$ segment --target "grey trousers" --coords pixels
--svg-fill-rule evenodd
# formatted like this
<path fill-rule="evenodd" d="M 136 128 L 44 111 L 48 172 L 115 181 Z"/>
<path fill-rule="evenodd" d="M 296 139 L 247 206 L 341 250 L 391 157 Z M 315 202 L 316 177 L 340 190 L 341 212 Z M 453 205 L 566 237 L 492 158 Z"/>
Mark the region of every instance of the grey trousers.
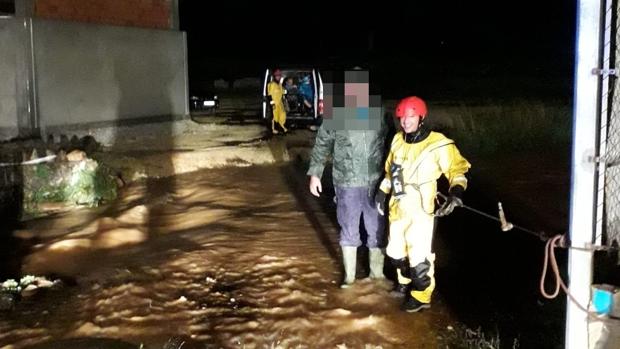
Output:
<path fill-rule="evenodd" d="M 352 246 L 357 247 L 362 244 L 360 236 L 360 217 L 363 217 L 364 227 L 367 233 L 367 247 L 371 248 L 378 247 L 383 247 L 384 239 L 384 217 L 379 214 L 374 204 L 373 189 L 368 187 L 340 187 L 336 186 L 335 190 L 337 201 L 337 217 L 341 230 L 339 242 L 341 246 Z"/>

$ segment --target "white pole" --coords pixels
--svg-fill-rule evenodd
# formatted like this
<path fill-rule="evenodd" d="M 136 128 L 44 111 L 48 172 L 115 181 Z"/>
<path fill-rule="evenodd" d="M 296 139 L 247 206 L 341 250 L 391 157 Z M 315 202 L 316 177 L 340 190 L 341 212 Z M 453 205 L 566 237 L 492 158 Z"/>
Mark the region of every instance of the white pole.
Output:
<path fill-rule="evenodd" d="M 570 233 L 572 246 L 585 247 L 592 243 L 595 229 L 595 220 L 597 163 L 592 160 L 596 157 L 598 121 L 599 75 L 594 73 L 593 69 L 599 68 L 602 0 L 578 0 L 577 27 L 576 60 L 573 123 L 572 178 L 570 217 Z M 587 251 L 569 250 L 569 289 L 574 298 L 581 304 L 587 306 L 590 299 L 590 286 L 592 282 L 592 253 Z M 588 348 L 588 315 L 567 298 L 567 314 L 565 340 L 566 349 L 581 349 Z"/>

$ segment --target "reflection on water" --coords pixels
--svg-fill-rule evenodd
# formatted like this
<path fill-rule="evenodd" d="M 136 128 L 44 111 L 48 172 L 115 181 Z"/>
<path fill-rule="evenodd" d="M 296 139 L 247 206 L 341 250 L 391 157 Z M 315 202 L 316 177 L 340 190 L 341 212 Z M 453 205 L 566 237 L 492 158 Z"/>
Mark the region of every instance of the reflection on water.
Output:
<path fill-rule="evenodd" d="M 380 346 L 384 348 L 433 348 L 438 346 L 438 334 L 452 319 L 439 299 L 429 312 L 417 314 L 400 313 L 399 301 L 388 295 L 391 283 L 386 281 L 359 280 L 354 288 L 339 290 L 340 264 L 328 251 L 327 243 L 337 250 L 337 228 L 328 220 L 324 220 L 329 240 L 319 237 L 308 218 L 312 213 L 299 200 L 313 200 L 305 192 L 305 178 L 288 178 L 279 166 L 207 170 L 175 177 L 174 192 L 145 193 L 145 184 L 136 183 L 125 190 L 118 203 L 94 216 L 92 211 L 80 210 L 33 222 L 24 232 L 41 237 L 43 242 L 23 261 L 26 273 L 61 275 L 75 279 L 78 285 L 30 300 L 24 300 L 14 312 L 0 317 L 0 347 L 9 344 L 19 348 L 49 340 L 76 337 L 108 337 L 145 345 L 149 348 L 161 348 L 174 337 L 189 343 L 201 343 L 208 347 L 269 347 L 334 348 L 341 343 L 351 348 Z M 290 193 L 290 182 L 298 180 L 304 196 Z"/>

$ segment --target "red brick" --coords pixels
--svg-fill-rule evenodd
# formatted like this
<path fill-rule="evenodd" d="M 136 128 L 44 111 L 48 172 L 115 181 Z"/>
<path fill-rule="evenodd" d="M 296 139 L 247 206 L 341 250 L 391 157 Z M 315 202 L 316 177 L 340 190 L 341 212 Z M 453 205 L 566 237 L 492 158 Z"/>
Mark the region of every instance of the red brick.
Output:
<path fill-rule="evenodd" d="M 170 28 L 170 0 L 35 0 L 35 15 L 44 18 L 50 18 L 106 24 L 121 25 L 156 28 Z"/>

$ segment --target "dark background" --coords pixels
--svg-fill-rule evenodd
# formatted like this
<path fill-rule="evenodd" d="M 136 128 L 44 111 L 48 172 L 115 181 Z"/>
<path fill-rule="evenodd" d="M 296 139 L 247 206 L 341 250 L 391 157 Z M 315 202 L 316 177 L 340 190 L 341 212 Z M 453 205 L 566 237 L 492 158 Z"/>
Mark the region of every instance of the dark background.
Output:
<path fill-rule="evenodd" d="M 0 0 L 0 15 L 4 14 L 11 15 L 15 13 L 15 9 L 14 0 Z"/>
<path fill-rule="evenodd" d="M 489 97 L 505 98 L 518 97 L 570 97 L 573 77 L 575 29 L 575 2 L 557 0 L 537 1 L 531 0 L 503 2 L 493 1 L 463 1 L 449 0 L 438 2 L 423 1 L 358 3 L 345 6 L 336 2 L 209 2 L 193 0 L 179 0 L 181 29 L 187 32 L 188 40 L 190 89 L 195 90 L 210 86 L 214 79 L 222 78 L 228 80 L 244 77 L 261 77 L 266 68 L 288 63 L 312 65 L 324 69 L 350 68 L 357 65 L 371 70 L 371 83 L 378 84 L 386 95 L 401 95 L 410 91 L 420 92 L 430 98 Z"/>

